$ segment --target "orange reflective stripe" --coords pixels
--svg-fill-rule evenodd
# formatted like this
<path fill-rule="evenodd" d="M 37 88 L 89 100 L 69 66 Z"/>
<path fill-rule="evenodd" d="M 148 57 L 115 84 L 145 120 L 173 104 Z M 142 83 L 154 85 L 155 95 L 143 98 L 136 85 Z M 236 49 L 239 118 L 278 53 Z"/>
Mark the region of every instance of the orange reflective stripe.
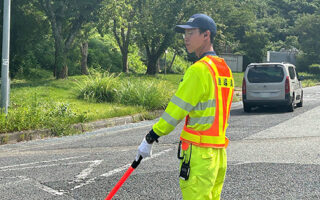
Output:
<path fill-rule="evenodd" d="M 180 140 L 186 143 L 191 144 L 198 146 L 204 147 L 219 148 L 225 148 L 227 147 L 229 142 L 228 138 L 225 138 L 225 143 L 221 144 L 217 144 L 203 143 L 198 143 L 191 140 L 186 140 L 188 139 L 182 138 L 180 136 Z"/>
<path fill-rule="evenodd" d="M 208 62 L 204 60 L 200 61 L 206 64 L 213 78 L 215 87 L 215 94 L 216 104 L 215 119 L 212 126 L 207 130 L 203 131 L 203 135 L 210 135 L 219 136 L 220 128 L 221 117 L 221 113 L 220 110 L 222 110 L 221 103 L 222 100 L 221 95 L 221 91 L 217 86 L 217 79 L 216 77 L 220 75 L 216 69 L 216 68 L 211 67 L 212 64 L 214 64 L 209 58 L 209 62 Z M 211 66 L 210 64 L 211 62 Z"/>
<path fill-rule="evenodd" d="M 219 132 L 220 134 L 224 134 L 226 119 L 226 114 L 227 114 L 226 110 L 227 106 L 227 102 L 222 100 L 224 100 L 227 99 L 222 97 L 226 97 L 225 93 L 228 92 L 225 90 L 227 90 L 226 88 L 222 88 L 223 84 L 224 83 L 222 83 L 217 86 L 220 90 L 219 99 L 219 107 L 220 107 L 222 112 L 219 113 Z M 228 69 L 226 68 L 221 68 L 221 66 L 219 62 L 224 63 L 221 61 L 223 61 L 222 59 L 218 60 L 219 59 L 213 60 L 215 59 L 210 58 L 217 68 L 219 68 L 219 71 L 221 71 L 220 76 L 226 76 L 230 77 L 230 74 Z M 218 79 L 221 79 L 219 76 Z M 226 69 L 228 70 L 225 70 Z"/>
<path fill-rule="evenodd" d="M 231 102 L 233 98 L 234 91 L 233 89 L 229 89 L 229 93 L 227 103 L 227 107 L 226 111 L 227 109 L 227 115 L 226 122 L 227 124 L 230 115 L 231 105 L 232 102 Z M 230 74 L 232 77 L 232 72 L 230 68 L 229 71 L 230 69 Z M 224 132 L 226 132 L 227 125 L 224 129 Z M 232 84 L 233 86 L 235 85 L 233 84 Z"/>

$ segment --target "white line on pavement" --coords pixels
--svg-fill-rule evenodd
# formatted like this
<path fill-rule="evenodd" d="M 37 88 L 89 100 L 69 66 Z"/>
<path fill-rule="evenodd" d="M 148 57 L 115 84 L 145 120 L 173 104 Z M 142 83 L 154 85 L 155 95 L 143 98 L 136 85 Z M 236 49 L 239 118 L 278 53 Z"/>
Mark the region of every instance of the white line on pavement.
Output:
<path fill-rule="evenodd" d="M 12 185 L 21 184 L 31 184 L 36 187 L 55 196 L 58 195 L 63 195 L 64 193 L 60 191 L 55 190 L 49 187 L 44 185 L 37 181 L 33 179 L 29 178 L 25 176 L 19 176 L 15 177 L 6 177 L 8 178 L 12 178 L 17 179 L 16 181 L 3 184 L 0 185 L 1 186 L 5 186 L 10 184 L 12 187 Z"/>
<path fill-rule="evenodd" d="M 91 161 L 93 162 L 89 167 L 85 169 L 78 175 L 77 175 L 75 180 L 73 181 L 76 182 L 80 182 L 90 175 L 93 170 L 93 168 L 99 165 L 100 165 L 103 160 L 94 160 L 96 161 Z"/>
<path fill-rule="evenodd" d="M 51 194 L 56 196 L 57 195 L 62 195 L 65 193 L 63 192 L 62 192 L 55 190 L 54 189 L 44 185 L 36 181 L 34 181 L 34 185 L 38 187 L 39 189 L 43 189 L 42 190 L 47 192 Z"/>
<path fill-rule="evenodd" d="M 100 160 L 95 160 L 93 161 L 84 161 L 76 162 L 64 163 L 60 164 L 62 163 L 52 164 L 47 165 L 31 166 L 27 167 L 17 168 L 4 169 L 0 170 L 0 172 L 11 171 L 23 170 L 28 169 L 42 168 L 47 167 L 61 166 L 70 165 L 82 164 L 96 162 Z"/>
<path fill-rule="evenodd" d="M 77 156 L 75 157 L 71 157 L 59 159 L 54 160 L 44 161 L 37 162 L 27 163 L 15 165 L 6 166 L 0 167 L 0 172 L 1 171 L 2 171 L 1 169 L 12 168 L 24 166 L 33 165 L 44 163 L 56 162 L 61 161 L 73 159 L 75 159 L 80 158 L 85 156 Z"/>
<path fill-rule="evenodd" d="M 110 171 L 104 174 L 100 175 L 100 177 L 108 177 L 125 170 L 129 168 L 131 165 L 132 164 L 127 164 L 123 166 Z M 174 150 L 172 148 L 165 150 L 158 153 L 151 155 L 153 156 L 142 160 L 143 162 L 148 160 L 154 158 L 158 157 L 168 152 Z M 79 185 L 74 187 L 71 191 L 82 187 L 89 184 L 94 183 L 97 177 L 94 177 Z"/>
<path fill-rule="evenodd" d="M 47 148 L 50 146 L 63 145 L 61 144 L 73 143 L 76 141 L 86 140 L 89 138 L 115 134 L 121 132 L 149 127 L 150 127 L 154 124 L 149 123 L 151 124 L 144 125 L 146 124 L 142 124 L 139 126 L 126 128 L 119 130 L 109 131 L 107 130 L 114 127 L 103 128 L 90 132 L 88 132 L 85 134 L 73 136 L 67 136 L 59 138 L 48 138 L 40 140 L 36 140 L 29 142 L 25 142 L 25 144 L 9 144 L 9 145 L 4 147 L 5 149 L 0 148 L 2 153 L 11 152 L 9 153 L 20 152 L 37 148 L 41 148 L 43 147 Z M 18 148 L 10 148 L 10 146 L 14 147 L 19 146 Z M 51 141 L 58 141 L 53 143 L 48 143 Z M 125 125 L 121 125 L 119 126 L 123 126 Z M 138 123 L 135 124 L 139 124 L 139 121 Z"/>

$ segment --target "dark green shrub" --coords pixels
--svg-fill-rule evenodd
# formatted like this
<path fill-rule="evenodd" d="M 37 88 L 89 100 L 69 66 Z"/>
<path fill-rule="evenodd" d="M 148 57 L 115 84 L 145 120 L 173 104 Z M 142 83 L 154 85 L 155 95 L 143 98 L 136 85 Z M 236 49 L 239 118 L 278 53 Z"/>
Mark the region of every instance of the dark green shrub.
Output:
<path fill-rule="evenodd" d="M 15 78 L 19 79 L 34 80 L 49 79 L 54 76 L 53 75 L 52 71 L 47 70 L 40 68 L 26 68 L 22 71 L 19 71 Z"/>
<path fill-rule="evenodd" d="M 192 63 L 185 60 L 182 56 L 178 55 L 176 55 L 173 63 L 170 69 L 170 65 L 174 56 L 174 52 L 169 50 L 167 54 L 166 59 L 167 72 L 172 73 L 184 74 L 184 73 L 189 66 L 193 64 Z"/>
<path fill-rule="evenodd" d="M 297 63 L 296 66 L 298 71 L 303 72 L 308 72 L 309 65 L 311 65 L 312 64 L 308 57 L 306 55 L 302 54 L 298 54 L 296 59 Z"/>
<path fill-rule="evenodd" d="M 94 68 L 99 68 L 110 71 L 111 72 L 121 72 L 122 70 L 122 64 L 121 55 L 116 46 L 113 45 L 109 40 L 101 38 L 94 38 L 89 40 L 88 61 L 88 66 Z"/>
<path fill-rule="evenodd" d="M 141 59 L 141 56 L 139 54 L 139 48 L 135 45 L 131 45 L 133 46 L 129 46 L 128 63 L 129 71 L 132 72 L 141 74 L 146 72 L 147 68 L 147 67 Z"/>
<path fill-rule="evenodd" d="M 309 66 L 309 72 L 313 74 L 320 74 L 320 64 L 313 64 Z"/>

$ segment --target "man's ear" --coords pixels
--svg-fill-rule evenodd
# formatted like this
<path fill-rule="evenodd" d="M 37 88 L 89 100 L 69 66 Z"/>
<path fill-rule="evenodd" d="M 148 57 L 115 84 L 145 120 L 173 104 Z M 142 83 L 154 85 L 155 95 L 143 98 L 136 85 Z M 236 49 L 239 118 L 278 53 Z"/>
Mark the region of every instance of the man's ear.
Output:
<path fill-rule="evenodd" d="M 208 31 L 204 32 L 204 37 L 207 37 L 210 33 L 211 32 Z M 208 33 L 209 33 L 209 34 L 208 35 Z"/>

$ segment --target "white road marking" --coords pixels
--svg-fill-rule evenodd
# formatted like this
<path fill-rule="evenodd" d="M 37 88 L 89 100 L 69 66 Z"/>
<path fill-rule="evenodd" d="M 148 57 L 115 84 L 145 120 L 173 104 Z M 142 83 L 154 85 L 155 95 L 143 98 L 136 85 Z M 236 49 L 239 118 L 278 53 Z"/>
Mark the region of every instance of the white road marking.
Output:
<path fill-rule="evenodd" d="M 18 176 L 14 177 L 0 177 L 0 178 L 5 180 L 1 180 L 1 181 L 5 182 L 0 184 L 0 188 L 8 186 L 16 186 L 16 185 L 21 183 L 27 180 L 29 180 L 24 176 Z"/>
<path fill-rule="evenodd" d="M 1 171 L 2 171 L 1 169 L 12 168 L 24 166 L 33 165 L 44 163 L 56 162 L 61 161 L 75 159 L 80 158 L 85 156 L 77 156 L 75 157 L 71 157 L 59 159 L 54 160 L 44 161 L 37 162 L 27 163 L 15 165 L 6 166 L 0 167 L 0 172 Z"/>
<path fill-rule="evenodd" d="M 39 168 L 49 167 L 65 165 L 73 165 L 78 164 L 91 163 L 88 168 L 84 169 L 80 174 L 76 176 L 76 179 L 72 182 L 79 182 L 81 181 L 90 175 L 93 170 L 93 168 L 101 164 L 102 160 L 86 161 L 85 161 L 66 163 L 60 164 L 62 163 L 44 165 L 34 166 L 31 165 L 37 165 L 37 164 L 54 162 L 71 159 L 77 158 L 79 157 L 71 157 L 69 158 L 62 159 L 47 161 L 35 162 L 31 163 L 27 163 L 18 165 L 14 165 L 2 167 L 0 169 L 3 168 L 0 171 L 8 171 L 21 170 Z M 35 180 L 29 178 L 24 176 L 18 176 L 19 180 L 14 182 L 14 184 L 17 184 L 24 181 L 28 181 L 33 183 L 33 185 L 44 191 L 49 193 L 55 196 L 59 195 L 60 196 L 65 194 L 65 192 L 63 191 L 58 191 L 54 189 L 40 183 Z M 23 166 L 22 168 L 20 167 Z"/>
<path fill-rule="evenodd" d="M 99 165 L 100 165 L 103 160 L 94 160 L 96 161 L 91 161 L 93 162 L 89 167 L 85 169 L 78 175 L 77 175 L 75 180 L 73 181 L 76 182 L 80 182 L 89 176 L 93 170 L 93 168 Z"/>
<path fill-rule="evenodd" d="M 38 164 L 46 163 L 55 162 L 73 159 L 80 158 L 78 157 L 70 157 L 61 159 L 46 161 L 27 163 L 16 165 L 12 165 L 8 166 L 0 167 L 0 172 L 8 171 L 21 170 L 39 168 L 58 166 L 65 165 L 73 165 L 78 164 L 91 163 L 88 168 L 87 168 L 82 171 L 77 175 L 75 180 L 71 183 L 81 182 L 90 175 L 94 168 L 101 164 L 102 160 L 85 161 L 65 163 L 61 164 L 61 163 L 54 164 L 40 165 Z M 39 182 L 30 178 L 23 176 L 18 176 L 19 180 L 14 182 L 17 183 L 24 181 L 32 182 L 32 184 L 42 190 L 51 194 L 55 196 L 60 196 L 65 194 L 65 191 L 59 191 L 42 184 Z M 108 177 L 125 170 L 129 168 L 132 164 L 127 164 L 115 169 L 108 172 L 100 175 L 99 177 Z M 155 154 L 150 157 L 143 159 L 142 162 L 158 157 L 174 149 L 170 148 Z M 80 188 L 84 186 L 95 182 L 98 177 L 94 177 L 81 184 L 74 187 L 70 191 Z"/>
<path fill-rule="evenodd" d="M 64 194 L 63 192 L 55 190 L 47 186 L 46 186 L 35 180 L 27 177 L 25 176 L 19 176 L 15 177 L 7 177 L 5 178 L 18 179 L 15 181 L 3 184 L 0 185 L 0 186 L 4 186 L 11 185 L 11 186 L 19 184 L 32 184 L 32 185 L 37 187 L 38 188 L 55 196 L 59 195 L 59 196 Z"/>
<path fill-rule="evenodd" d="M 51 194 L 55 196 L 59 195 L 60 196 L 64 194 L 64 192 L 61 192 L 49 187 L 42 184 L 36 181 L 34 181 L 34 185 L 40 189 Z"/>
<path fill-rule="evenodd" d="M 31 141 L 32 142 L 26 142 L 18 144 L 13 144 L 3 147 L 0 146 L 1 152 L 2 153 L 11 152 L 9 153 L 20 152 L 37 148 L 42 148 L 42 147 L 46 148 L 50 146 L 63 145 L 61 144 L 73 143 L 77 141 L 86 140 L 89 138 L 98 137 L 115 134 L 120 132 L 131 131 L 136 129 L 140 129 L 150 127 L 154 124 L 151 123 L 149 124 L 141 124 L 140 126 L 130 127 L 123 129 L 111 131 L 110 132 L 107 130 L 113 127 L 104 128 L 93 131 L 86 134 L 74 136 L 69 136 L 58 138 L 49 138 Z M 47 143 L 54 140 L 58 142 L 52 143 Z M 17 145 L 19 145 L 19 148 L 16 148 Z M 119 126 L 123 126 L 125 125 L 121 125 Z"/>
<path fill-rule="evenodd" d="M 110 171 L 104 174 L 100 175 L 100 177 L 108 177 L 125 170 L 129 168 L 131 165 L 132 164 L 127 164 L 123 166 Z M 70 190 L 72 191 L 76 189 L 80 188 L 84 186 L 95 182 L 95 180 L 99 177 L 94 177 L 81 184 L 76 186 L 72 189 Z M 166 150 L 165 150 L 158 153 L 152 155 L 152 157 L 149 157 L 142 160 L 143 162 L 148 160 L 154 158 L 158 157 L 168 152 L 174 150 L 171 148 Z"/>
<path fill-rule="evenodd" d="M 106 173 L 99 176 L 105 177 L 108 177 L 113 175 L 126 169 L 132 165 L 130 164 L 126 164 L 128 165 L 125 165 L 119 168 L 117 168 Z M 147 161 L 147 160 L 161 156 L 161 155 L 166 153 L 174 149 L 171 148 L 166 150 L 165 150 L 155 154 L 150 157 L 144 159 L 141 161 Z"/>
<path fill-rule="evenodd" d="M 82 164 L 95 162 L 97 161 L 81 161 L 77 162 L 73 162 L 67 163 L 60 164 L 62 163 L 52 164 L 47 165 L 31 166 L 27 167 L 17 168 L 6 169 L 0 170 L 0 172 L 11 171 L 23 170 L 28 169 L 40 168 L 49 167 L 59 166 L 66 165 L 71 165 Z"/>

